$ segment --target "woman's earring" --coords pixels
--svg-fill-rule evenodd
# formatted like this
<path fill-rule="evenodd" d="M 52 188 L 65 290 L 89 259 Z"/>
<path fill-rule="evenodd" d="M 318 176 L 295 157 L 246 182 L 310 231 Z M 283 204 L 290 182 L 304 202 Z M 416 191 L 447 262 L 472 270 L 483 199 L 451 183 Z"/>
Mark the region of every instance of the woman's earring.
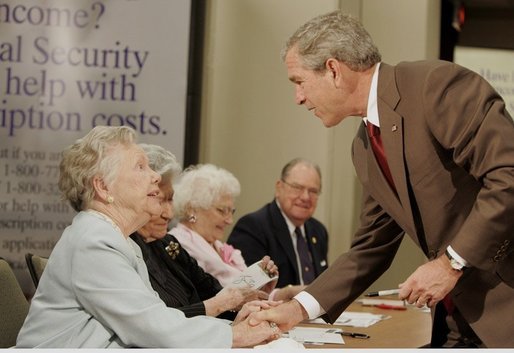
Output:
<path fill-rule="evenodd" d="M 107 203 L 112 204 L 114 202 L 114 198 L 112 196 L 108 195 L 106 199 Z"/>
<path fill-rule="evenodd" d="M 193 214 L 188 217 L 188 222 L 192 223 L 196 223 L 197 219 L 197 217 Z"/>

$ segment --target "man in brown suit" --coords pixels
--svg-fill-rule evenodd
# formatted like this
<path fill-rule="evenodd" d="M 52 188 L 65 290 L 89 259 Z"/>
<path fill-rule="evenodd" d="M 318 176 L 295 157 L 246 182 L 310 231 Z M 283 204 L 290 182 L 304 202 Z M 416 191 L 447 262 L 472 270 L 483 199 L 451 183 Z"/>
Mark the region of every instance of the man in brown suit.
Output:
<path fill-rule="evenodd" d="M 433 313 L 432 347 L 514 347 L 513 323 L 514 303 L 514 124 L 501 98 L 488 83 L 478 75 L 453 63 L 438 61 L 403 62 L 393 67 L 382 62 L 380 54 L 366 30 L 354 18 L 337 11 L 311 19 L 296 31 L 286 44 L 283 54 L 289 78 L 295 86 L 296 103 L 313 112 L 328 127 L 334 126 L 348 116 L 362 116 L 363 121 L 353 141 L 352 156 L 356 172 L 363 186 L 363 202 L 360 225 L 355 234 L 350 250 L 338 258 L 331 267 L 291 301 L 269 310 L 253 314 L 252 322 L 263 320 L 275 321 L 283 331 L 303 320 L 320 316 L 332 322 L 389 267 L 405 233 L 416 242 L 429 260 L 421 266 L 400 285 L 399 297 L 419 306 L 428 305 Z M 369 130 L 378 128 L 378 147 L 372 146 Z"/>

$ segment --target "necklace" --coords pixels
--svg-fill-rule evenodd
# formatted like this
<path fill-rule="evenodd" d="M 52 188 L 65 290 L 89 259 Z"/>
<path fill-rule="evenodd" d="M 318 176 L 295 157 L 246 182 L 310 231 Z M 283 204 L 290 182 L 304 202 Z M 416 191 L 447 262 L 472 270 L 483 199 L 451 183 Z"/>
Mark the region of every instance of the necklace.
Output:
<path fill-rule="evenodd" d="M 138 254 L 138 252 L 135 247 L 139 247 L 129 238 L 131 237 L 126 237 L 122 232 L 119 226 L 109 217 L 103 213 L 95 210 L 93 209 L 89 209 L 85 211 L 102 219 L 106 221 L 111 224 L 116 231 L 124 238 L 132 252 L 136 257 L 137 258 L 141 258 Z"/>
<path fill-rule="evenodd" d="M 106 221 L 112 225 L 116 231 L 123 235 L 123 234 L 119 226 L 109 217 L 103 213 L 95 210 L 93 209 L 89 209 L 85 211 L 87 212 L 97 216 L 102 219 Z"/>

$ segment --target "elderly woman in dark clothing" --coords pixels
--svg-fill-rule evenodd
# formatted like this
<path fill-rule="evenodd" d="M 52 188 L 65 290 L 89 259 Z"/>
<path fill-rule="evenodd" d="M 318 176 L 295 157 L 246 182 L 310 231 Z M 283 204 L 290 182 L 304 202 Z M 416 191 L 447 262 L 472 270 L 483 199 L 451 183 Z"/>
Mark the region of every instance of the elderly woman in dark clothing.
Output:
<path fill-rule="evenodd" d="M 181 169 L 172 153 L 159 146 L 146 144 L 140 144 L 147 155 L 150 167 L 162 176 L 159 185 L 161 210 L 160 214 L 152 217 L 149 222 L 132 234 L 131 238 L 140 246 L 148 269 L 151 285 L 167 306 L 176 308 L 182 311 L 189 317 L 200 315 L 217 316 L 233 319 L 236 311 L 240 310 L 245 303 L 252 301 L 240 315 L 244 316 L 250 309 L 271 305 L 266 302 L 256 302 L 255 299 L 266 299 L 269 295 L 262 291 L 245 288 L 223 288 L 216 278 L 205 272 L 180 244 L 174 236 L 167 234 L 168 226 L 173 216 L 173 178 L 179 174 Z M 272 271 L 277 271 L 276 266 L 270 260 L 266 267 Z"/>

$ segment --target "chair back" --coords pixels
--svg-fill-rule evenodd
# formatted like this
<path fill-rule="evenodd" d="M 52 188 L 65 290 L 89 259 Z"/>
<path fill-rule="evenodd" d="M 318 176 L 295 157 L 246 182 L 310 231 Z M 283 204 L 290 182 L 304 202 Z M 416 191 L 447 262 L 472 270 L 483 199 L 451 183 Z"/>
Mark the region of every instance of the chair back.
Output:
<path fill-rule="evenodd" d="M 20 330 L 28 313 L 29 304 L 18 282 L 12 269 L 7 261 L 0 257 L 0 348 L 7 348 L 15 346 L 17 337 Z"/>
<path fill-rule="evenodd" d="M 31 253 L 26 253 L 25 258 L 30 275 L 36 288 L 37 288 L 40 279 L 47 263 L 48 258 L 35 255 Z"/>

